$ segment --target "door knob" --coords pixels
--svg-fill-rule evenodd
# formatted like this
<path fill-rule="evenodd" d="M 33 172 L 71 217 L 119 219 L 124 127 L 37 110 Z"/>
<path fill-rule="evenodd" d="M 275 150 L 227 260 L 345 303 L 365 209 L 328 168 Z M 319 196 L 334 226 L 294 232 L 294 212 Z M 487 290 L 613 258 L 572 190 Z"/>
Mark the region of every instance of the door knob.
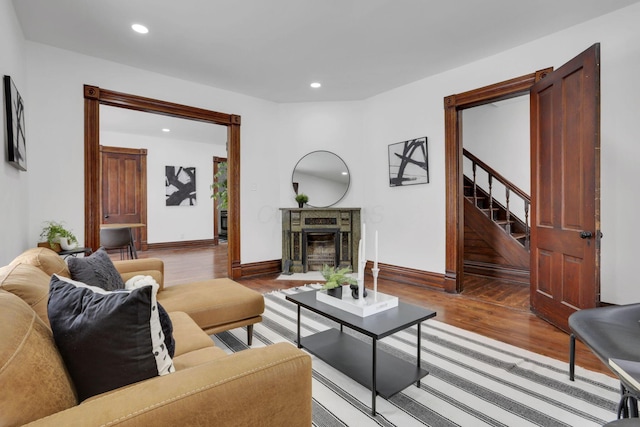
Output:
<path fill-rule="evenodd" d="M 583 239 L 591 239 L 593 236 L 592 232 L 588 231 L 582 231 L 580 234 L 580 238 Z"/>
<path fill-rule="evenodd" d="M 106 219 L 109 218 L 109 217 L 108 213 L 107 215 L 104 215 L 105 220 Z"/>

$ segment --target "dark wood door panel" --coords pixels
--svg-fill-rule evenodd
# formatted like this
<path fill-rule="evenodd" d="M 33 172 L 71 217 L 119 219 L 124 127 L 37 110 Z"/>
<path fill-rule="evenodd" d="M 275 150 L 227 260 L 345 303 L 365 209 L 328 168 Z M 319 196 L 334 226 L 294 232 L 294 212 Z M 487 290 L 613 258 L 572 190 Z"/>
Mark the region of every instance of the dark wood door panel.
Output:
<path fill-rule="evenodd" d="M 531 90 L 532 188 L 531 277 L 531 307 L 546 320 L 568 332 L 567 318 L 577 309 L 593 307 L 597 304 L 599 295 L 599 162 L 599 45 L 595 45 L 533 85 Z M 592 232 L 593 239 L 582 238 L 582 231 Z"/>
<path fill-rule="evenodd" d="M 101 146 L 102 184 L 102 201 L 101 216 L 103 224 L 141 223 L 146 224 L 146 149 L 134 149 L 115 147 L 107 147 Z M 132 229 L 137 249 L 146 249 L 147 231 L 145 227 Z"/>

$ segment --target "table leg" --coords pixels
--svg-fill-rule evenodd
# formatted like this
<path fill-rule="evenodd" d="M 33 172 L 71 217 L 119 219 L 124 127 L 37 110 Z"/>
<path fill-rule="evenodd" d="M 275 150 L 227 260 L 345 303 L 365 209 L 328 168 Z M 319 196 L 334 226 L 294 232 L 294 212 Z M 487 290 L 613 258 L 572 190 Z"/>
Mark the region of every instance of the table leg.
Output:
<path fill-rule="evenodd" d="M 418 371 L 421 367 L 421 323 L 417 323 L 417 363 Z M 420 378 L 415 385 L 419 388 L 420 388 L 421 384 Z"/>
<path fill-rule="evenodd" d="M 373 338 L 372 345 L 372 415 L 375 416 L 376 414 L 376 408 L 377 386 L 376 382 L 377 374 L 377 339 Z"/>
<path fill-rule="evenodd" d="M 132 227 L 129 227 L 130 239 L 130 244 L 129 249 L 132 259 L 138 259 L 137 252 L 135 245 L 134 235 Z"/>
<path fill-rule="evenodd" d="M 301 320 L 301 306 L 297 304 L 297 347 L 302 349 L 301 340 L 300 324 Z"/>

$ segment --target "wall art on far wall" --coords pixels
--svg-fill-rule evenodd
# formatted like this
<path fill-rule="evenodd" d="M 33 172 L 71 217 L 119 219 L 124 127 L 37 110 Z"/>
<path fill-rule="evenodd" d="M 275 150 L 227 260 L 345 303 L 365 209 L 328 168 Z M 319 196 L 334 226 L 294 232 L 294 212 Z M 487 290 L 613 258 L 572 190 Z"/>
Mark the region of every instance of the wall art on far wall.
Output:
<path fill-rule="evenodd" d="M 429 183 L 427 136 L 419 138 L 388 145 L 389 169 L 389 183 L 391 187 L 408 185 Z"/>
<path fill-rule="evenodd" d="M 166 201 L 166 206 L 196 206 L 196 167 L 188 167 L 166 166 L 165 171 Z"/>
<path fill-rule="evenodd" d="M 7 145 L 8 160 L 12 165 L 21 170 L 26 171 L 26 144 L 25 131 L 24 102 L 10 76 L 4 75 L 5 108 Z"/>

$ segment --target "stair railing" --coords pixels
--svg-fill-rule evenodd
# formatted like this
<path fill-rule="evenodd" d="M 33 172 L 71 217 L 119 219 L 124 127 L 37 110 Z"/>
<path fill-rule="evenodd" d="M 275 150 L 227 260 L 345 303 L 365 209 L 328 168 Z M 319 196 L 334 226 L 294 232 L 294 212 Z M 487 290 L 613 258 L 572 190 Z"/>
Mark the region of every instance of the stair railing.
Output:
<path fill-rule="evenodd" d="M 478 200 L 477 190 L 478 186 L 477 181 L 477 167 L 480 167 L 487 174 L 488 178 L 489 212 L 489 218 L 494 222 L 493 213 L 493 182 L 494 178 L 505 187 L 506 213 L 506 224 L 505 229 L 508 234 L 511 234 L 510 223 L 511 216 L 519 219 L 525 224 L 525 234 L 524 247 L 529 250 L 530 236 L 529 214 L 530 204 L 530 196 L 523 191 L 481 160 L 467 150 L 463 148 L 463 156 L 472 161 L 473 183 L 473 193 L 474 205 L 478 206 L 477 202 Z M 510 203 L 511 193 L 513 193 L 524 203 L 524 220 L 518 217 L 510 210 Z"/>

